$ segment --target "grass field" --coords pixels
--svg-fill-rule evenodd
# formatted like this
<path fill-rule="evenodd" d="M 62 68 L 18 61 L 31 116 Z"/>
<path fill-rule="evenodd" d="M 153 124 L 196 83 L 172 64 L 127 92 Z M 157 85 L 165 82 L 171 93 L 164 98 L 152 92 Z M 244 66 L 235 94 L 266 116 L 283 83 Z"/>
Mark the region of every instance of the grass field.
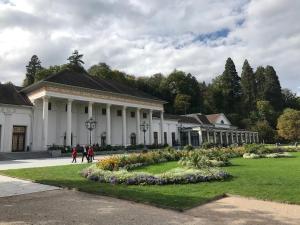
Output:
<path fill-rule="evenodd" d="M 223 168 L 234 176 L 228 181 L 180 185 L 150 186 L 133 186 L 102 184 L 87 180 L 79 175 L 79 171 L 89 165 L 84 164 L 39 168 L 0 171 L 1 174 L 16 177 L 33 180 L 39 183 L 48 184 L 68 188 L 72 188 L 91 193 L 116 197 L 135 201 L 153 204 L 158 206 L 176 209 L 180 210 L 189 208 L 208 201 L 225 193 L 240 195 L 260 199 L 300 204 L 300 153 L 293 153 L 294 158 L 266 159 L 255 159 L 255 160 L 239 158 L 232 160 L 232 166 Z M 176 162 L 169 162 L 136 169 L 140 171 L 145 171 L 153 173 L 160 173 L 178 166 Z"/>

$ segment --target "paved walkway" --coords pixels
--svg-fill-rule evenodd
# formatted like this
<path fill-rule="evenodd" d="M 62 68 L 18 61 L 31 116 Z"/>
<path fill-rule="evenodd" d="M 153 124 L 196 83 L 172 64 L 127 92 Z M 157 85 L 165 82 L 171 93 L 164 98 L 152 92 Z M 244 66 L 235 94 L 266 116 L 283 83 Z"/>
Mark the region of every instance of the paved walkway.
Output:
<path fill-rule="evenodd" d="M 35 183 L 28 181 L 18 179 L 0 175 L 0 197 L 5 197 L 19 195 L 32 193 L 59 189 L 58 187 L 54 187 L 52 186 Z"/>
<path fill-rule="evenodd" d="M 53 166 L 66 165 L 71 164 L 72 159 L 68 157 L 62 157 L 60 158 L 55 158 L 35 159 L 28 159 L 16 160 L 0 161 L 0 170 L 14 169 L 29 168 L 44 167 Z M 95 159 L 99 159 L 107 156 L 96 156 Z M 77 158 L 77 163 L 81 163 L 81 158 Z M 86 162 L 86 158 L 85 161 L 83 162 Z"/>
<path fill-rule="evenodd" d="M 81 224 L 114 225 L 218 225 L 299 225 L 300 217 L 300 206 L 289 205 L 232 197 L 225 198 L 187 211 L 182 213 L 170 210 L 162 209 L 147 205 L 135 203 L 113 198 L 89 194 L 81 192 L 66 190 L 55 190 L 49 191 L 9 197 L 0 198 L 0 224 L 11 225 L 39 224 L 48 225 L 60 224 L 71 225 Z"/>

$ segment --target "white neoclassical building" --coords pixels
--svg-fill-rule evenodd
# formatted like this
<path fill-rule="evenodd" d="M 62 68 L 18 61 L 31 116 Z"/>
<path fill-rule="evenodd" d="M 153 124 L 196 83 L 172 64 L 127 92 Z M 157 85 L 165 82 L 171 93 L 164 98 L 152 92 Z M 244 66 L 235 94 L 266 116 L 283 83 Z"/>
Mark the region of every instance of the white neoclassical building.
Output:
<path fill-rule="evenodd" d="M 224 114 L 216 114 L 210 115 L 194 114 L 178 116 L 164 114 L 164 106 L 166 102 L 116 81 L 93 77 L 86 73 L 72 72 L 68 70 L 64 70 L 30 86 L 22 88 L 9 84 L 0 84 L 0 152 L 29 151 L 39 151 L 44 150 L 53 145 L 67 146 L 84 145 L 90 142 L 101 145 L 124 146 L 144 144 L 144 134 L 141 130 L 141 124 L 147 124 L 148 128 L 145 134 L 146 144 L 167 144 L 173 146 L 179 144 L 184 145 L 188 144 L 199 145 L 205 142 L 212 142 L 221 144 L 244 143 L 258 142 L 258 133 L 238 129 L 231 124 Z M 86 129 L 85 122 L 91 117 L 97 122 L 96 127 L 91 133 Z"/>

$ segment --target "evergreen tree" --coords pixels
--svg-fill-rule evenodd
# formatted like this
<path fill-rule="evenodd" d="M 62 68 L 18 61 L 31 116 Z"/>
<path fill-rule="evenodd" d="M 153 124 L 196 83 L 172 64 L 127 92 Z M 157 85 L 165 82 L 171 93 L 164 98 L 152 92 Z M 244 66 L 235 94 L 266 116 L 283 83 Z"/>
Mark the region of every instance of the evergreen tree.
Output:
<path fill-rule="evenodd" d="M 234 63 L 231 58 L 228 58 L 225 65 L 225 69 L 223 73 L 220 78 L 220 80 L 222 91 L 223 98 L 224 104 L 223 102 L 224 108 L 224 112 L 227 113 L 238 112 L 239 110 L 240 105 L 241 91 L 240 78 L 237 73 Z"/>
<path fill-rule="evenodd" d="M 283 105 L 283 99 L 282 95 L 281 88 L 278 76 L 277 76 L 276 72 L 272 66 L 267 66 L 265 70 L 265 77 L 264 94 L 265 100 L 270 101 L 271 105 L 273 106 L 275 110 L 279 111 L 282 109 Z"/>
<path fill-rule="evenodd" d="M 36 78 L 36 74 L 42 69 L 41 62 L 36 54 L 31 57 L 31 59 L 26 67 L 26 77 L 24 81 L 23 82 L 23 86 L 27 86 L 33 84 L 35 82 Z"/>
<path fill-rule="evenodd" d="M 265 75 L 265 68 L 261 66 L 260 66 L 256 69 L 255 74 L 256 86 L 257 96 L 256 94 L 257 100 L 264 100 L 265 98 L 264 94 L 265 78 L 266 78 Z"/>
<path fill-rule="evenodd" d="M 84 63 L 82 59 L 83 58 L 83 54 L 79 54 L 78 50 L 74 50 L 74 51 L 70 57 L 68 57 L 69 65 L 71 69 L 80 70 L 84 70 L 83 65 Z"/>
<path fill-rule="evenodd" d="M 247 60 L 245 60 L 242 69 L 241 78 L 242 98 L 244 115 L 248 115 L 250 111 L 254 109 L 255 108 L 256 96 L 256 86 L 255 77 L 252 69 Z"/>

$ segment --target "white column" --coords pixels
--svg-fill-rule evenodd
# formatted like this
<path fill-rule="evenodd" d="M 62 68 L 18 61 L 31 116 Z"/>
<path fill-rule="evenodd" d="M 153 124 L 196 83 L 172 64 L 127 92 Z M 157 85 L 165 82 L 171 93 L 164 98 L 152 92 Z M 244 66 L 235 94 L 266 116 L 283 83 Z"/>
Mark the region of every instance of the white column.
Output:
<path fill-rule="evenodd" d="M 226 145 L 229 145 L 229 136 L 228 138 L 229 133 L 227 131 L 226 134 Z"/>
<path fill-rule="evenodd" d="M 248 138 L 249 140 L 249 133 L 245 133 L 245 142 L 248 143 L 249 143 Z"/>
<path fill-rule="evenodd" d="M 88 109 L 88 119 L 92 118 L 93 116 L 93 102 L 89 102 Z M 94 130 L 91 132 L 89 132 L 89 135 L 91 135 L 91 137 L 89 137 L 91 141 L 92 145 L 94 142 L 93 138 L 94 136 Z"/>
<path fill-rule="evenodd" d="M 66 140 L 66 144 L 67 146 L 71 146 L 71 142 L 72 128 L 72 100 L 70 99 L 68 99 L 67 108 L 67 123 Z"/>
<path fill-rule="evenodd" d="M 188 145 L 191 145 L 191 131 L 188 131 Z"/>
<path fill-rule="evenodd" d="M 259 143 L 259 136 L 257 132 L 256 135 L 257 143 Z"/>
<path fill-rule="evenodd" d="M 202 136 L 202 131 L 201 128 L 199 132 L 198 130 L 199 140 L 199 147 L 201 145 L 203 141 Z"/>
<path fill-rule="evenodd" d="M 210 135 L 209 130 L 205 130 L 207 131 L 207 142 L 210 143 Z"/>
<path fill-rule="evenodd" d="M 221 130 L 220 132 L 220 138 L 221 146 L 223 143 L 223 134 Z"/>
<path fill-rule="evenodd" d="M 127 145 L 127 125 L 126 121 L 127 123 L 126 118 L 126 106 L 123 106 L 122 113 L 123 130 L 123 139 L 122 143 L 125 148 Z"/>
<path fill-rule="evenodd" d="M 112 144 L 111 141 L 111 112 L 110 108 L 111 110 L 111 106 L 112 105 L 108 104 L 106 106 L 106 143 L 107 145 L 111 145 Z"/>
<path fill-rule="evenodd" d="M 152 111 L 150 108 L 149 113 L 149 144 L 152 145 L 153 143 L 153 133 L 152 118 Z"/>
<path fill-rule="evenodd" d="M 45 150 L 47 150 L 48 140 L 48 97 L 44 96 L 46 97 L 43 97 L 43 116 L 42 114 L 43 122 L 43 146 Z"/>
<path fill-rule="evenodd" d="M 234 132 L 231 133 L 231 138 L 232 140 L 231 139 L 233 145 L 234 143 Z"/>
<path fill-rule="evenodd" d="M 236 132 L 236 143 L 239 143 L 238 132 Z"/>
<path fill-rule="evenodd" d="M 217 142 L 216 133 L 217 132 L 213 131 L 214 137 L 214 142 L 216 145 Z"/>
<path fill-rule="evenodd" d="M 163 111 L 161 111 L 160 114 L 160 127 L 161 141 L 162 146 L 164 143 L 164 128 L 163 130 L 164 126 L 164 120 Z"/>
<path fill-rule="evenodd" d="M 137 137 L 136 141 L 137 145 L 141 144 L 141 143 L 140 139 L 141 141 L 140 135 L 141 137 L 140 122 L 140 108 L 137 108 L 136 111 L 136 139 Z"/>

